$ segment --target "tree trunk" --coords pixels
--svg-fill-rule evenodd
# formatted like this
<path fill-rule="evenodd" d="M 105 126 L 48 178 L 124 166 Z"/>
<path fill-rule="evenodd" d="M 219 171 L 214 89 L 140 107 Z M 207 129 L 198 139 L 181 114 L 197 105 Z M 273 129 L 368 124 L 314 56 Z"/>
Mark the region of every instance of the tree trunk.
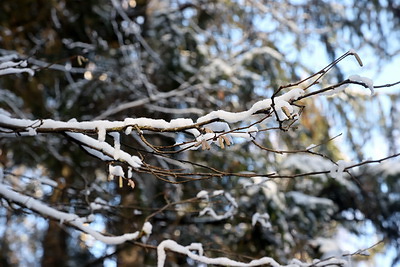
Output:
<path fill-rule="evenodd" d="M 48 224 L 48 228 L 42 243 L 43 248 L 42 267 L 51 267 L 55 266 L 60 267 L 66 266 L 67 258 L 68 258 L 66 241 L 67 235 L 59 221 L 50 220 Z M 49 200 L 50 205 L 60 202 L 62 199 L 63 192 L 66 185 L 64 179 L 58 179 L 58 186 L 54 190 L 52 195 Z"/>
<path fill-rule="evenodd" d="M 42 260 L 42 267 L 52 267 L 56 266 L 59 267 L 66 266 L 67 257 L 66 240 L 66 232 L 62 228 L 57 221 L 49 221 L 49 225 L 43 242 L 43 250 L 44 252 Z"/>

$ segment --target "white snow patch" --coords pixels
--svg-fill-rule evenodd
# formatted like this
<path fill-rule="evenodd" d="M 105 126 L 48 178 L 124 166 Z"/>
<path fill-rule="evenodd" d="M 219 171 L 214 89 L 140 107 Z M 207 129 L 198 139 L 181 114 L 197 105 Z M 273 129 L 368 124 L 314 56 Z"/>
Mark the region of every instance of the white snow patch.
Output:
<path fill-rule="evenodd" d="M 201 198 L 208 199 L 208 192 L 204 190 L 202 190 L 198 192 L 196 196 L 197 198 Z"/>
<path fill-rule="evenodd" d="M 330 174 L 332 178 L 336 178 L 343 179 L 345 173 L 344 169 L 352 165 L 352 162 L 347 161 L 343 160 L 339 160 L 338 162 L 337 160 L 337 167 L 336 165 L 331 168 L 330 170 Z"/>
<path fill-rule="evenodd" d="M 153 227 L 151 223 L 149 222 L 145 222 L 142 228 L 142 230 L 146 235 L 150 235 L 152 233 L 152 229 Z"/>
<path fill-rule="evenodd" d="M 125 130 L 125 134 L 128 135 L 130 135 L 132 131 L 132 127 L 130 126 L 128 126 Z"/>
<path fill-rule="evenodd" d="M 79 133 L 66 132 L 67 135 L 92 149 L 97 150 L 103 154 L 107 156 L 110 156 L 115 154 L 115 148 L 113 147 L 109 144 L 108 143 L 99 141 L 83 134 Z M 124 162 L 128 163 L 131 167 L 136 168 L 141 166 L 141 161 L 137 156 L 133 156 L 123 151 L 119 151 L 119 160 L 126 161 Z M 94 155 L 94 152 L 90 154 Z M 101 159 L 105 157 L 100 158 Z"/>
<path fill-rule="evenodd" d="M 10 74 L 14 74 L 21 73 L 25 72 L 32 76 L 34 75 L 34 71 L 30 68 L 26 68 L 27 66 L 27 61 L 23 60 L 23 61 L 14 62 L 12 61 L 8 61 L 2 62 L 3 60 L 7 60 L 16 58 L 16 56 L 12 55 L 10 56 L 0 57 L 0 76 Z"/>
<path fill-rule="evenodd" d="M 110 132 L 109 135 L 111 135 L 113 137 L 114 141 L 114 152 L 113 157 L 116 161 L 117 160 L 120 158 L 121 147 L 120 142 L 120 134 L 117 132 Z"/>
<path fill-rule="evenodd" d="M 113 176 L 117 176 L 124 177 L 124 172 L 122 167 L 117 165 L 118 166 L 114 166 L 110 164 L 109 167 L 109 174 Z"/>
<path fill-rule="evenodd" d="M 226 191 L 222 190 L 217 190 L 213 191 L 213 194 L 211 195 L 216 196 L 221 195 Z"/>
<path fill-rule="evenodd" d="M 271 99 L 265 99 L 257 102 L 252 106 L 249 110 L 241 112 L 228 112 L 223 110 L 213 111 L 210 113 L 197 119 L 197 123 L 205 122 L 211 120 L 215 119 L 219 119 L 229 123 L 234 123 L 245 120 L 255 113 L 262 110 L 266 110 L 270 108 L 272 103 Z M 296 88 L 282 95 L 277 97 L 274 99 L 275 103 L 281 107 L 284 106 L 289 108 L 289 110 L 293 111 L 293 107 L 287 102 L 297 99 L 304 94 L 304 89 Z"/>
<path fill-rule="evenodd" d="M 104 127 L 97 126 L 98 134 L 98 141 L 100 142 L 104 142 L 106 137 L 106 128 Z"/>
<path fill-rule="evenodd" d="M 99 151 L 92 148 L 86 146 L 82 146 L 83 150 L 84 149 L 90 154 L 98 158 L 103 161 L 111 161 L 112 159 L 112 158 L 105 155 Z"/>
<path fill-rule="evenodd" d="M 267 229 L 271 229 L 272 226 L 269 220 L 270 218 L 269 214 L 267 213 L 265 213 L 261 214 L 257 212 L 258 213 L 253 214 L 252 219 L 252 224 L 253 228 L 255 226 L 257 222 L 261 224 L 262 226 L 263 227 Z"/>
<path fill-rule="evenodd" d="M 36 136 L 37 134 L 37 132 L 35 128 L 31 127 L 29 128 L 28 129 L 28 135 L 31 136 Z"/>
<path fill-rule="evenodd" d="M 351 75 L 350 77 L 349 75 L 349 80 L 357 82 L 361 82 L 365 84 L 369 89 L 371 91 L 371 95 L 374 95 L 375 92 L 374 91 L 373 80 L 369 78 L 360 76 L 361 75 Z"/>
<path fill-rule="evenodd" d="M 177 118 L 179 119 L 174 119 L 170 121 L 170 127 L 172 128 L 183 127 L 194 124 L 192 119 L 181 118 Z"/>
<path fill-rule="evenodd" d="M 346 84 L 344 84 L 332 90 L 327 91 L 321 94 L 321 95 L 330 96 L 335 96 L 341 92 L 342 92 L 349 86 Z"/>
<path fill-rule="evenodd" d="M 103 206 L 100 204 L 92 202 L 93 203 L 89 203 L 91 204 L 89 205 L 92 210 L 95 211 L 93 210 L 98 210 L 102 209 Z"/>
<path fill-rule="evenodd" d="M 227 200 L 236 208 L 238 208 L 238 205 L 236 201 L 229 192 L 225 192 L 224 195 Z"/>

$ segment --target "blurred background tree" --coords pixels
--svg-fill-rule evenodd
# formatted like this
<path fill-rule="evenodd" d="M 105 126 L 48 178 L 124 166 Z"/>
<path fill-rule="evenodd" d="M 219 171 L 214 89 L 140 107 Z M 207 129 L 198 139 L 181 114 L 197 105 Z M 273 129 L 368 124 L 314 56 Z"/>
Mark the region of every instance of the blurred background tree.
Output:
<path fill-rule="evenodd" d="M 384 66 L 399 54 L 400 5 L 394 1 L 291 1 L 148 0 L 54 1 L 4 1 L 0 2 L 0 54 L 5 55 L 16 53 L 36 68 L 36 75 L 2 76 L 0 80 L 0 107 L 16 117 L 34 119 L 41 118 L 91 120 L 97 119 L 122 120 L 128 117 L 148 117 L 169 120 L 182 117 L 196 118 L 213 110 L 243 111 L 257 101 L 271 96 L 278 87 L 298 80 L 318 71 L 323 67 L 319 62 L 333 60 L 352 47 L 370 61 Z M 324 240 L 332 239 L 341 227 L 362 235 L 363 225 L 370 222 L 385 242 L 399 248 L 399 172 L 393 171 L 391 165 L 371 170 L 367 167 L 354 174 L 352 179 L 332 180 L 324 176 L 269 180 L 261 187 L 248 186 L 249 180 L 232 176 L 182 184 L 165 183 L 148 174 L 135 174 L 136 188 L 118 188 L 116 183 L 107 181 L 107 172 L 103 163 L 92 159 L 63 137 L 54 135 L 31 138 L 0 139 L 1 149 L 0 161 L 7 180 L 17 189 L 42 200 L 59 209 L 83 215 L 95 213 L 97 226 L 113 235 L 140 229 L 146 217 L 169 203 L 192 198 L 201 190 L 225 190 L 233 195 L 240 207 L 234 217 L 219 221 L 197 218 L 205 203 L 197 201 L 173 205 L 149 218 L 154 228 L 148 244 L 156 245 L 164 239 L 171 238 L 182 244 L 201 241 L 211 256 L 222 252 L 242 260 L 251 257 L 272 256 L 283 263 L 294 257 L 304 260 L 322 256 Z M 257 142 L 274 150 L 304 149 L 312 144 L 323 144 L 316 149 L 336 161 L 343 158 L 363 160 L 371 156 L 370 139 L 380 138 L 392 154 L 398 152 L 398 91 L 379 91 L 372 99 L 361 91 L 332 98 L 319 97 L 304 100 L 305 108 L 296 131 L 270 131 L 257 135 Z M 155 251 L 136 244 L 108 247 L 55 221 L 47 220 L 2 200 L 1 258 L 2 266 L 34 264 L 48 266 L 102 265 L 104 261 L 115 262 L 120 266 L 155 265 Z M 180 153 L 170 158 L 194 161 L 230 172 L 248 171 L 266 173 L 278 170 L 307 171 L 321 160 L 311 157 L 271 153 L 258 149 L 254 144 L 237 141 L 229 150 Z M 140 152 L 151 164 L 165 168 L 183 168 L 167 158 L 156 156 L 139 141 L 125 138 L 121 141 L 135 153 Z M 345 79 L 350 65 L 347 61 L 338 65 L 315 89 Z M 173 145 L 176 141 L 171 135 L 155 133 L 147 138 L 154 144 Z M 251 224 L 252 215 L 257 212 L 269 214 L 271 228 Z M 222 196 L 216 196 L 211 203 L 215 210 L 225 211 L 231 204 Z M 180 266 L 195 264 L 182 256 L 174 255 L 168 260 Z M 89 204 L 100 198 L 108 208 L 93 210 Z M 341 144 L 329 140 L 340 133 L 345 141 Z M 28 258 L 21 256 L 30 251 Z"/>

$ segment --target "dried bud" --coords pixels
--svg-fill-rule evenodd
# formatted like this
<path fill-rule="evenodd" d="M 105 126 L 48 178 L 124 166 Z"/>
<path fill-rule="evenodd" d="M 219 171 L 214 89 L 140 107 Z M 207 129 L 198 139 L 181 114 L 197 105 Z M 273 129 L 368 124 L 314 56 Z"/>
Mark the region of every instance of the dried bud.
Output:
<path fill-rule="evenodd" d="M 199 141 L 195 143 L 194 146 L 197 147 L 201 145 L 202 143 L 202 141 Z"/>
<path fill-rule="evenodd" d="M 218 138 L 220 148 L 223 149 L 224 149 L 225 145 L 224 147 L 224 140 L 220 135 Z"/>
<path fill-rule="evenodd" d="M 135 188 L 135 182 L 133 180 L 129 179 L 128 181 L 128 185 L 133 189 Z"/>
<path fill-rule="evenodd" d="M 287 107 L 284 106 L 281 108 L 284 113 L 288 118 L 292 118 L 291 114 L 290 113 L 290 112 Z"/>
<path fill-rule="evenodd" d="M 226 135 L 222 135 L 221 137 L 223 138 L 226 144 L 226 145 L 230 146 L 231 144 L 230 140 L 229 139 Z"/>
<path fill-rule="evenodd" d="M 80 67 L 82 64 L 84 63 L 82 62 L 87 62 L 88 60 L 88 59 L 80 55 L 77 56 L 77 61 Z"/>
<path fill-rule="evenodd" d="M 202 140 L 202 150 L 210 150 L 211 147 L 210 146 L 206 140 Z"/>

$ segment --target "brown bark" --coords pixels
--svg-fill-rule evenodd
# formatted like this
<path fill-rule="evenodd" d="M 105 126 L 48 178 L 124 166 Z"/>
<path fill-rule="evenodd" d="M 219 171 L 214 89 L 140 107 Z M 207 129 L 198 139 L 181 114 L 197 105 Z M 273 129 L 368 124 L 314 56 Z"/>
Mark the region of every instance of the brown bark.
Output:
<path fill-rule="evenodd" d="M 118 255 L 118 259 L 117 259 L 119 267 L 128 267 L 143 266 L 144 262 L 144 252 L 141 247 L 125 244 L 124 247 Z M 139 226 L 135 219 L 133 215 L 132 210 L 128 209 L 124 210 L 122 216 L 121 215 L 122 220 L 114 226 L 122 231 L 121 234 L 126 233 L 133 232 L 137 230 L 136 228 Z M 132 190 L 129 186 L 124 185 L 124 187 L 118 190 L 121 195 L 121 205 L 126 206 L 132 206 L 137 204 L 135 200 L 135 196 Z"/>
<path fill-rule="evenodd" d="M 49 225 L 43 242 L 43 250 L 44 252 L 42 260 L 42 267 L 52 267 L 56 266 L 59 267 L 66 266 L 67 257 L 66 242 L 66 232 L 62 228 L 58 222 L 54 221 L 49 221 Z"/>

